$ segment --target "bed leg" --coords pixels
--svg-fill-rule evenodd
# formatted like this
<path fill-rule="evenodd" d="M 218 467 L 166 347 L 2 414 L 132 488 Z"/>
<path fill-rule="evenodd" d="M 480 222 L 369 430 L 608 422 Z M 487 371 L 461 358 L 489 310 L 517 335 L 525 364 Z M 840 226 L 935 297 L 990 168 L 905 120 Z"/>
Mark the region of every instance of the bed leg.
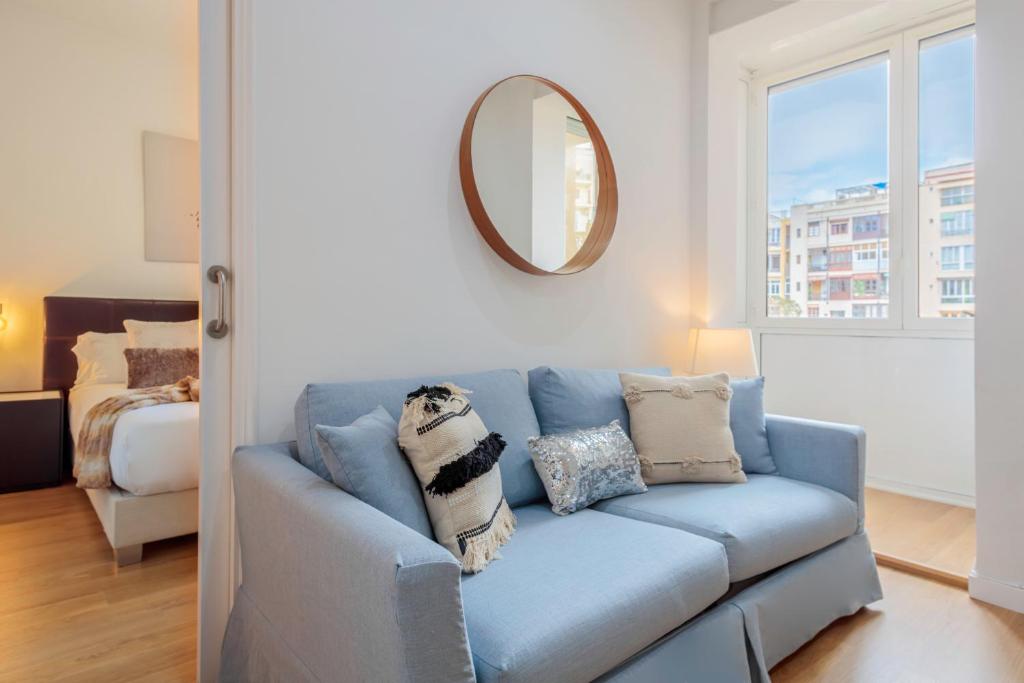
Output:
<path fill-rule="evenodd" d="M 116 562 L 118 566 L 124 566 L 141 562 L 142 556 L 143 544 L 137 544 L 113 549 Z"/>

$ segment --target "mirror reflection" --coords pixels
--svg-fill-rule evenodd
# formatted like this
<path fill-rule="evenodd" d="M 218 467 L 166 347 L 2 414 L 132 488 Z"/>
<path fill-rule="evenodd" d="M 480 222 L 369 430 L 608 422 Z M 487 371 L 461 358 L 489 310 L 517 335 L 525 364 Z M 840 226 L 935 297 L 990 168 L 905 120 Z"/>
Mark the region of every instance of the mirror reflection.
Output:
<path fill-rule="evenodd" d="M 473 174 L 486 212 L 505 242 L 521 256 L 538 268 L 553 272 L 565 265 L 584 245 L 594 223 L 599 191 L 597 161 L 591 136 L 580 115 L 563 96 L 542 82 L 526 77 L 515 77 L 502 82 L 487 95 L 478 111 L 472 134 L 472 154 Z"/>

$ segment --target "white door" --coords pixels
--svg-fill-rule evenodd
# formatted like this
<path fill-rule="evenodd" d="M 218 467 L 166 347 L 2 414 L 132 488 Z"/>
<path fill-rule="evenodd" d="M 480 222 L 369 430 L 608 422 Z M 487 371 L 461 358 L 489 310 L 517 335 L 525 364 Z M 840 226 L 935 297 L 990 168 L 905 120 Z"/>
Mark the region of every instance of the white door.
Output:
<path fill-rule="evenodd" d="M 238 72 L 240 48 L 232 39 L 233 27 L 245 3 L 233 3 L 228 0 L 203 0 L 199 5 L 200 84 L 201 253 L 203 343 L 201 358 L 201 455 L 200 483 L 198 681 L 215 681 L 219 670 L 220 648 L 238 576 L 229 458 L 235 446 L 249 441 L 251 404 L 249 396 L 252 338 L 246 334 L 246 312 L 252 296 L 242 295 L 247 277 L 244 242 L 246 234 L 237 211 L 232 209 L 240 187 L 237 135 L 239 129 Z"/>

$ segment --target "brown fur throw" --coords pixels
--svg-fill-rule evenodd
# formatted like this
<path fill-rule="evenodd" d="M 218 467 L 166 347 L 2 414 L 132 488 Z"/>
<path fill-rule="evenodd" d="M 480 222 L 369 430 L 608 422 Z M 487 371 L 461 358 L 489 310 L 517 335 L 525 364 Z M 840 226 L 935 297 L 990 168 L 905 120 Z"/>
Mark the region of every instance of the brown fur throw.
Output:
<path fill-rule="evenodd" d="M 189 376 L 169 385 L 134 390 L 108 398 L 92 407 L 86 415 L 81 428 L 76 448 L 73 472 L 79 488 L 105 488 L 111 485 L 111 474 L 109 462 L 110 449 L 115 425 L 121 415 L 130 411 L 151 406 L 199 400 L 199 380 Z"/>
<path fill-rule="evenodd" d="M 127 348 L 124 352 L 127 363 L 127 385 L 128 389 L 155 387 L 174 383 L 180 378 L 188 376 L 199 377 L 199 354 L 197 348 Z"/>

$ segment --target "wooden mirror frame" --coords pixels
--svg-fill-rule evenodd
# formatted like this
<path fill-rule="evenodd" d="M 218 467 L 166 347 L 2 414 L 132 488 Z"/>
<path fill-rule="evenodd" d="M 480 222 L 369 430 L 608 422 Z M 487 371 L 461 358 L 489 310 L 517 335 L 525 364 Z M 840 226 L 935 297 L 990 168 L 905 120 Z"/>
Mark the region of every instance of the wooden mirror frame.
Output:
<path fill-rule="evenodd" d="M 612 237 L 616 223 L 618 202 L 616 177 L 610 153 L 598 126 L 588 112 L 573 95 L 560 85 L 542 77 L 526 74 L 519 74 L 498 81 L 484 91 L 477 99 L 468 113 L 461 136 L 459 162 L 462 190 L 471 216 L 477 228 L 490 247 L 508 263 L 521 271 L 535 275 L 565 275 L 579 272 L 593 265 L 604 253 Z M 587 130 L 594 147 L 598 177 L 598 200 L 594 220 L 586 240 L 576 253 L 560 268 L 550 271 L 537 267 L 519 254 L 507 244 L 487 213 L 475 180 L 472 157 L 472 136 L 477 114 L 488 95 L 501 84 L 516 78 L 527 78 L 547 86 L 560 95 L 576 110 Z"/>

